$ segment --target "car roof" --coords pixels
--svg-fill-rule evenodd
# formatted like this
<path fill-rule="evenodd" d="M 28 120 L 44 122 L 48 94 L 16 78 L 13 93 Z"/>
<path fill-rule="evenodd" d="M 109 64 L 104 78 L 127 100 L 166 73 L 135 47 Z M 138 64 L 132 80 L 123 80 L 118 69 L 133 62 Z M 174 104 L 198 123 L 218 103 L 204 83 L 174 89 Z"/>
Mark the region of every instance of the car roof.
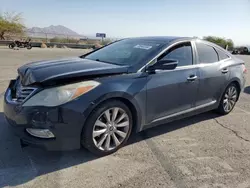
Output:
<path fill-rule="evenodd" d="M 195 39 L 190 37 L 186 37 L 170 36 L 146 36 L 144 37 L 139 37 L 129 38 L 132 39 L 136 39 L 148 41 L 154 41 L 164 43 L 168 43 L 178 40 L 188 40 Z"/>

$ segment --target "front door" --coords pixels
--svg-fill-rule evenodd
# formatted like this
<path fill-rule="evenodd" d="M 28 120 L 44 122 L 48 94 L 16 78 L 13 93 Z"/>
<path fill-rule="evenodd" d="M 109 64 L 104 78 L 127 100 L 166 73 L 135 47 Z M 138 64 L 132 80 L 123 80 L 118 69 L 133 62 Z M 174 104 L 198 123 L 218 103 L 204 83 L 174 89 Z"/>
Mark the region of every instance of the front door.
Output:
<path fill-rule="evenodd" d="M 192 47 L 190 42 L 184 42 L 177 45 L 168 50 L 162 55 L 157 59 L 157 61 L 161 59 L 174 59 L 178 61 L 178 65 L 176 69 L 172 70 L 156 70 L 155 73 L 148 75 L 147 90 L 147 124 L 163 119 L 168 116 L 194 107 L 195 102 L 197 94 L 199 82 L 198 73 L 198 69 L 193 63 L 193 52 Z"/>

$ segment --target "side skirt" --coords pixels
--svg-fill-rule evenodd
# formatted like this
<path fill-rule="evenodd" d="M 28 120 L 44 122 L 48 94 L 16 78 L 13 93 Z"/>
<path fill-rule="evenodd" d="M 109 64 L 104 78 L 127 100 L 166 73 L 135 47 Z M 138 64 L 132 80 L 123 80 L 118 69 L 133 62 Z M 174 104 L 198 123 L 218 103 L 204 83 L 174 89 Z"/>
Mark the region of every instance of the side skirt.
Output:
<path fill-rule="evenodd" d="M 154 127 L 160 125 L 168 123 L 173 121 L 178 120 L 192 116 L 199 114 L 216 109 L 218 106 L 218 105 L 217 101 L 210 101 L 212 102 L 195 107 L 179 112 L 166 116 L 154 120 L 150 123 L 145 125 L 142 125 L 140 130 L 139 131 L 139 132 L 146 129 Z"/>

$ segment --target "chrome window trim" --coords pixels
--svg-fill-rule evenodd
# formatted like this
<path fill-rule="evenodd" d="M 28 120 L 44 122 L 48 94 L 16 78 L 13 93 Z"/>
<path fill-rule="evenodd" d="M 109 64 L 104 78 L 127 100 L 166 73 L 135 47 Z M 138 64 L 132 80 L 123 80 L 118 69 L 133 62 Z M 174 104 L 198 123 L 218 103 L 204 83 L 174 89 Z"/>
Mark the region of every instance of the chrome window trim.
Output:
<path fill-rule="evenodd" d="M 221 49 L 217 46 L 212 43 L 198 39 L 194 38 L 195 39 L 191 39 L 178 41 L 170 45 L 165 48 L 160 52 L 153 58 L 149 61 L 136 72 L 142 72 L 142 70 L 146 68 L 151 62 L 155 60 L 168 50 L 174 46 L 179 44 L 182 43 L 189 42 L 191 43 L 193 59 L 193 65 L 188 65 L 186 66 L 176 67 L 175 71 L 177 69 L 185 69 L 189 68 L 200 67 L 195 65 L 207 65 L 217 63 L 219 63 L 233 59 L 230 53 Z M 208 63 L 199 63 L 199 58 L 196 44 L 195 43 L 195 42 L 199 42 L 214 48 L 216 51 L 217 49 L 229 56 L 229 58 L 217 61 L 218 62 Z M 218 57 L 219 59 L 219 56 Z"/>
<path fill-rule="evenodd" d="M 189 113 L 203 108 L 208 107 L 215 104 L 217 101 L 215 100 L 210 102 L 194 107 L 190 108 L 186 110 L 185 110 L 175 113 L 165 116 L 155 119 L 152 121 L 150 122 L 153 123 L 163 120 L 167 120 L 166 119 L 175 117 L 181 115 Z"/>
<path fill-rule="evenodd" d="M 228 57 L 228 58 L 220 60 L 219 62 L 220 62 L 232 59 L 231 56 L 230 56 L 226 53 L 225 53 Z M 216 50 L 220 51 L 224 53 L 223 51 L 215 47 L 215 51 Z"/>
<path fill-rule="evenodd" d="M 176 71 L 190 69 L 194 69 L 200 67 L 198 64 L 192 64 L 194 65 L 190 65 L 177 67 L 175 69 L 171 70 L 162 70 L 156 69 L 155 71 L 159 73 L 167 72 Z"/>
<path fill-rule="evenodd" d="M 212 65 L 217 63 L 221 63 L 225 61 L 231 60 L 233 58 L 226 58 L 228 59 L 224 59 L 216 62 L 210 63 L 199 63 L 198 61 L 198 65 Z"/>
<path fill-rule="evenodd" d="M 190 42 L 191 44 L 191 45 L 192 48 L 192 44 L 191 42 L 192 42 L 193 39 L 188 39 L 190 40 L 184 40 L 178 41 L 170 45 L 165 48 L 160 52 L 153 58 L 146 63 L 145 65 L 140 68 L 137 72 L 142 72 L 143 69 L 148 66 L 151 62 L 155 60 L 168 50 L 174 46 L 179 44 L 181 43 Z M 194 57 L 193 58 L 193 65 L 187 65 L 189 66 L 193 66 L 194 64 Z M 192 50 L 193 56 L 194 56 L 193 49 L 193 47 Z"/>

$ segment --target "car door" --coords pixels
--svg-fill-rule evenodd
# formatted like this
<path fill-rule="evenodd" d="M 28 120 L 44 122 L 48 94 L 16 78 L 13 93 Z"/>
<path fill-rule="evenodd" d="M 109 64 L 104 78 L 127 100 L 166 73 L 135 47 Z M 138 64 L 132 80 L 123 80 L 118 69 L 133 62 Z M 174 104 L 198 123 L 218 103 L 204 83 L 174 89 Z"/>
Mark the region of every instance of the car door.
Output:
<path fill-rule="evenodd" d="M 147 121 L 150 125 L 150 123 L 159 121 L 165 119 L 170 115 L 174 115 L 175 113 L 182 112 L 193 107 L 194 107 L 195 100 L 197 95 L 199 80 L 197 76 L 198 69 L 193 63 L 194 57 L 191 42 L 183 42 L 177 44 L 173 46 L 165 52 L 158 58 L 155 61 L 162 59 L 174 59 L 178 61 L 177 67 L 173 70 L 156 70 L 155 73 L 149 74 L 147 78 L 147 99 L 146 103 L 147 109 Z"/>
<path fill-rule="evenodd" d="M 205 105 L 209 105 L 218 102 L 220 96 L 224 89 L 228 79 L 229 79 L 229 74 L 230 70 L 225 61 L 226 61 L 231 58 L 226 54 L 226 53 L 221 50 L 218 49 L 213 46 L 208 44 L 201 41 L 198 41 L 194 44 L 196 44 L 198 66 L 199 68 L 199 74 L 200 82 L 199 89 L 197 97 L 196 106 Z"/>

